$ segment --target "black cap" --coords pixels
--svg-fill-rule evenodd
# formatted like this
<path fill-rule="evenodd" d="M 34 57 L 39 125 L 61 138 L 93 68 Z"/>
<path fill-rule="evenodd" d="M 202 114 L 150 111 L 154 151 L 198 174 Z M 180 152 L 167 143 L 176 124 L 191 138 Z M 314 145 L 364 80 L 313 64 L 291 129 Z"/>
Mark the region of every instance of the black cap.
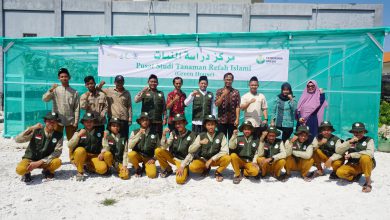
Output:
<path fill-rule="evenodd" d="M 356 122 L 352 124 L 352 129 L 349 131 L 350 133 L 364 131 L 366 133 L 368 132 L 365 127 L 364 123 L 360 122 Z"/>
<path fill-rule="evenodd" d="M 249 127 L 252 131 L 254 128 L 254 127 L 250 121 L 244 121 L 239 127 L 239 131 L 242 132 L 244 128 L 245 127 Z"/>
<path fill-rule="evenodd" d="M 92 113 L 85 113 L 82 119 L 81 118 L 81 123 L 82 123 L 87 120 L 91 120 L 94 121 L 95 119 L 94 114 Z"/>
<path fill-rule="evenodd" d="M 141 112 L 141 113 L 137 119 L 136 120 L 138 124 L 140 124 L 140 120 L 143 118 L 145 118 L 149 120 L 150 120 L 150 118 L 148 112 Z"/>
<path fill-rule="evenodd" d="M 187 125 L 187 121 L 184 115 L 185 114 L 176 114 L 174 117 L 173 122 L 182 121 L 184 121 Z"/>
<path fill-rule="evenodd" d="M 58 72 L 58 76 L 62 73 L 64 73 L 68 75 L 69 77 L 70 75 L 68 69 L 64 68 L 60 68 Z"/>
<path fill-rule="evenodd" d="M 117 75 L 115 78 L 115 82 L 121 81 L 124 82 L 124 77 L 121 75 Z"/>
<path fill-rule="evenodd" d="M 49 112 L 45 115 L 47 116 L 42 117 L 46 120 L 54 120 L 58 122 L 60 122 L 60 120 L 58 114 L 54 112 Z"/>

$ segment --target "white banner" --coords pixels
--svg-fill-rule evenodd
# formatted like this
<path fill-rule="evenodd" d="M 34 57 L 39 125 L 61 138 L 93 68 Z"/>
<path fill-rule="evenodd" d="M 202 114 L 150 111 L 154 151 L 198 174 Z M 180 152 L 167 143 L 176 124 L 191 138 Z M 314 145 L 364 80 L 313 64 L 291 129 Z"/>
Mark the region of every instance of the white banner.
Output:
<path fill-rule="evenodd" d="M 155 74 L 160 78 L 172 78 L 179 76 L 185 79 L 197 79 L 201 76 L 204 75 L 213 80 L 222 80 L 225 73 L 230 72 L 234 74 L 235 80 L 248 80 L 253 76 L 257 76 L 260 81 L 288 81 L 289 50 L 265 50 L 241 48 L 218 48 L 196 47 L 174 47 L 148 46 L 142 47 L 102 45 L 99 49 L 98 62 L 98 76 L 109 77 L 117 75 L 122 75 L 126 77 L 146 78 L 151 74 Z"/>

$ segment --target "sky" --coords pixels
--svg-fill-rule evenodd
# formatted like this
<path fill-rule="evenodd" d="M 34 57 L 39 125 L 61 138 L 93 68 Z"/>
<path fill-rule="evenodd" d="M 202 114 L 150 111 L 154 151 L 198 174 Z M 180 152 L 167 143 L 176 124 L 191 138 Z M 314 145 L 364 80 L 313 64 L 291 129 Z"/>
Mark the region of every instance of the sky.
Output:
<path fill-rule="evenodd" d="M 384 5 L 383 12 L 383 21 L 382 26 L 386 26 L 390 27 L 390 0 L 264 0 L 265 3 L 310 3 L 331 4 L 346 4 L 350 3 L 365 4 L 382 4 Z M 384 50 L 388 52 L 390 52 L 390 35 L 388 35 L 385 39 L 385 43 Z"/>

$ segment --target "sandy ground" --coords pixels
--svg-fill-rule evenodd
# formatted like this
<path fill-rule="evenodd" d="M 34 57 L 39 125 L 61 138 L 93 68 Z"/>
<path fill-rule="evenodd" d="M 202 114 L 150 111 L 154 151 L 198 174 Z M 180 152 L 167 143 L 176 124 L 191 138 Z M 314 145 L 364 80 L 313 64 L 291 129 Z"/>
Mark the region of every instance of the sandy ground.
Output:
<path fill-rule="evenodd" d="M 183 186 L 175 184 L 175 177 L 151 179 L 146 177 L 134 178 L 125 181 L 120 179 L 115 175 L 101 176 L 90 174 L 85 182 L 76 182 L 74 178 L 76 171 L 67 158 L 68 152 L 66 147 L 61 157 L 63 165 L 56 174 L 56 180 L 47 182 L 42 182 L 41 170 L 33 170 L 34 182 L 28 185 L 20 181 L 20 177 L 15 172 L 15 166 L 24 153 L 23 145 L 17 144 L 11 139 L 0 138 L 0 159 L 2 163 L 0 170 L 0 219 L 135 219 L 250 219 L 351 219 L 390 219 L 388 208 L 390 207 L 390 154 L 377 152 L 375 156 L 378 164 L 372 175 L 373 181 L 373 191 L 368 194 L 361 193 L 361 186 L 365 183 L 362 177 L 359 183 L 348 183 L 344 181 L 329 181 L 328 176 L 320 177 L 308 183 L 297 177 L 297 173 L 285 183 L 278 182 L 272 178 L 258 180 L 244 179 L 238 186 L 232 183 L 232 170 L 231 165 L 225 172 L 225 180 L 221 183 L 217 183 L 212 177 L 202 178 L 191 174 L 187 183 Z M 118 202 L 111 206 L 104 206 L 101 202 L 108 198 L 114 199 Z"/>

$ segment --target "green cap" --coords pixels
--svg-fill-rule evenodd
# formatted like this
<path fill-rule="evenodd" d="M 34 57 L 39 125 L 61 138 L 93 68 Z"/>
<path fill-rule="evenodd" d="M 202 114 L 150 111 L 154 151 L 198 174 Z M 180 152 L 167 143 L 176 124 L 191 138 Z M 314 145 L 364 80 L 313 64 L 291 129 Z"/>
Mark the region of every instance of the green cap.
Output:
<path fill-rule="evenodd" d="M 150 118 L 148 112 L 141 112 L 141 113 L 137 119 L 138 120 L 136 120 L 138 124 L 140 124 L 140 120 L 143 118 L 145 118 L 149 120 L 150 120 Z"/>
<path fill-rule="evenodd" d="M 84 123 L 84 121 L 89 120 L 90 120 L 94 121 L 95 119 L 94 114 L 92 113 L 87 113 L 85 114 L 84 115 L 82 119 L 81 118 L 81 123 Z"/>
<path fill-rule="evenodd" d="M 54 112 L 49 112 L 45 115 L 47 116 L 42 117 L 46 120 L 54 120 L 58 122 L 60 122 L 60 120 L 58 114 Z"/>
<path fill-rule="evenodd" d="M 242 132 L 244 128 L 245 127 L 249 127 L 252 131 L 254 128 L 251 122 L 249 121 L 244 121 L 239 127 L 239 131 Z"/>
<path fill-rule="evenodd" d="M 364 131 L 366 134 L 368 131 L 366 129 L 364 124 L 360 122 L 356 122 L 352 124 L 352 129 L 349 131 L 350 133 Z"/>
<path fill-rule="evenodd" d="M 298 127 L 295 133 L 295 135 L 299 135 L 300 133 L 304 133 L 303 132 L 308 134 L 309 136 L 310 134 L 309 127 L 305 125 L 302 125 Z"/>

